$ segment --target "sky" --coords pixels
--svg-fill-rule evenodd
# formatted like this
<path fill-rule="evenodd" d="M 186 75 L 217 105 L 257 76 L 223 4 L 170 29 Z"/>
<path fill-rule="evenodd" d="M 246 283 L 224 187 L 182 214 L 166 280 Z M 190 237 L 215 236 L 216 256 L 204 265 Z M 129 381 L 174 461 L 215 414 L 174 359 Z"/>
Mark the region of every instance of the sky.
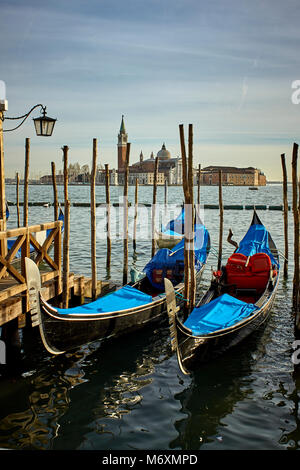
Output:
<path fill-rule="evenodd" d="M 300 78 L 299 55 L 300 35 L 300 2 L 296 0 L 279 1 L 275 0 L 126 0 L 65 0 L 46 2 L 34 0 L 0 0 L 0 80 L 5 81 L 8 106 L 7 117 L 21 116 L 39 102 L 47 106 L 47 115 L 57 119 L 52 138 L 36 137 L 32 119 L 40 114 L 37 109 L 16 132 L 4 132 L 5 175 L 12 177 L 16 171 L 23 175 L 25 137 L 31 138 L 30 173 L 33 178 L 51 173 L 51 160 L 58 170 L 62 168 L 62 146 L 69 146 L 69 163 L 92 164 L 93 137 L 98 139 L 98 162 L 117 168 L 117 138 L 123 114 L 131 148 L 130 163 L 136 162 L 142 150 L 146 159 L 159 151 L 164 143 L 173 156 L 180 155 L 179 125 L 184 124 L 187 138 L 188 125 L 193 123 L 194 145 L 194 166 L 220 165 L 253 166 L 261 169 L 269 180 L 280 180 L 282 176 L 280 154 L 285 153 L 290 177 L 292 145 L 300 140 L 300 102 L 295 85 Z M 15 121 L 4 120 L 3 129 L 15 127 Z"/>

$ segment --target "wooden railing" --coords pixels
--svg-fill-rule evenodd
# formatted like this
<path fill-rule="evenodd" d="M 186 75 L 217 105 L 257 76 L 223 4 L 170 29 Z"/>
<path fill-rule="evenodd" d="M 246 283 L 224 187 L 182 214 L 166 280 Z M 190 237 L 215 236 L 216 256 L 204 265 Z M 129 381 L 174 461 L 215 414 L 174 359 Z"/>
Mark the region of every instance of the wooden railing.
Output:
<path fill-rule="evenodd" d="M 31 257 L 38 266 L 43 262 L 43 272 L 41 272 L 41 279 L 43 283 L 52 279 L 56 279 L 56 295 L 60 294 L 62 289 L 61 272 L 61 233 L 62 221 L 56 221 L 43 224 L 13 229 L 12 230 L 0 231 L 0 245 L 1 249 L 0 256 L 0 302 L 12 296 L 23 293 L 26 304 L 25 307 L 28 311 L 28 299 L 25 268 L 25 257 Z M 14 240 L 10 249 L 7 249 L 7 241 L 9 238 Z M 53 247 L 53 256 L 50 256 L 49 251 Z"/>

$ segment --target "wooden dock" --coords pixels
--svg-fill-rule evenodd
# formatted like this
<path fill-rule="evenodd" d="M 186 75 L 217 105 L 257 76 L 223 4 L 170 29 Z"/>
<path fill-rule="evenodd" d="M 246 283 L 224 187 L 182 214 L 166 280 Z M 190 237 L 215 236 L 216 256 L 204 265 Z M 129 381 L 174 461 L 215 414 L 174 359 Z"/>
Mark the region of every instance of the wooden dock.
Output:
<path fill-rule="evenodd" d="M 11 240 L 9 249 L 0 255 L 0 328 L 13 321 L 17 321 L 17 328 L 22 328 L 30 325 L 30 313 L 25 270 L 25 256 L 32 258 L 40 268 L 44 300 L 51 301 L 54 305 L 61 306 L 62 282 L 61 258 L 62 254 L 61 220 L 44 224 L 3 231 L 0 231 L 0 242 L 1 246 L 7 245 L 8 240 Z M 69 296 L 71 305 L 79 305 L 92 298 L 92 279 L 78 274 L 69 273 Z M 116 285 L 107 281 L 97 281 L 97 294 L 101 296 L 114 290 Z"/>

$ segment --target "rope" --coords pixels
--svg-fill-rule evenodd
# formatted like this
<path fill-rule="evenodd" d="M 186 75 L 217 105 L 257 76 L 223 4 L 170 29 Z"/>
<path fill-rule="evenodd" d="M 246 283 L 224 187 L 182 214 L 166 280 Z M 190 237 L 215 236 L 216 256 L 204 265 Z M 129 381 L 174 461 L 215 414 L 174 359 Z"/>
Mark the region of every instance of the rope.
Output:
<path fill-rule="evenodd" d="M 187 302 L 191 301 L 189 299 L 185 299 L 181 293 L 177 292 L 175 292 L 175 296 L 186 302 Z"/>

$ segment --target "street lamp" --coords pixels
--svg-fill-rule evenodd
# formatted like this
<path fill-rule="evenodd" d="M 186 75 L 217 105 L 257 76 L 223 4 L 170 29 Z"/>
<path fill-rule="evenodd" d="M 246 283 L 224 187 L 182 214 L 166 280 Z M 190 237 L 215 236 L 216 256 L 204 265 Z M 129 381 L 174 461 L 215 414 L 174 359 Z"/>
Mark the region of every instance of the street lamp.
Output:
<path fill-rule="evenodd" d="M 6 212 L 5 189 L 4 162 L 3 139 L 3 132 L 10 132 L 15 130 L 19 128 L 25 121 L 29 116 L 34 109 L 40 107 L 41 109 L 42 116 L 38 118 L 33 119 L 37 136 L 51 136 L 52 134 L 56 119 L 50 118 L 46 116 L 46 108 L 43 104 L 38 104 L 34 106 L 25 114 L 21 116 L 17 117 L 4 117 L 4 112 L 8 110 L 7 100 L 3 99 L 0 99 L 0 221 L 2 218 L 2 230 L 6 230 Z M 15 127 L 11 129 L 3 129 L 3 120 L 19 120 L 22 119 L 21 123 Z M 1 241 L 0 252 L 4 255 L 6 252 L 7 248 L 2 246 L 3 244 Z"/>
<path fill-rule="evenodd" d="M 2 110 L 2 118 L 1 116 L 2 121 L 7 120 L 17 120 L 22 119 L 22 122 L 17 126 L 11 129 L 3 129 L 3 132 L 8 132 L 13 131 L 19 128 L 25 121 L 29 116 L 34 109 L 40 107 L 41 109 L 42 116 L 37 118 L 33 119 L 37 137 L 38 136 L 51 136 L 53 131 L 56 120 L 47 116 L 46 115 L 46 107 L 41 104 L 38 104 L 31 108 L 29 112 L 21 116 L 17 117 L 4 117 L 3 111 L 7 111 L 7 102 L 7 100 L 0 101 L 0 113 Z"/>

